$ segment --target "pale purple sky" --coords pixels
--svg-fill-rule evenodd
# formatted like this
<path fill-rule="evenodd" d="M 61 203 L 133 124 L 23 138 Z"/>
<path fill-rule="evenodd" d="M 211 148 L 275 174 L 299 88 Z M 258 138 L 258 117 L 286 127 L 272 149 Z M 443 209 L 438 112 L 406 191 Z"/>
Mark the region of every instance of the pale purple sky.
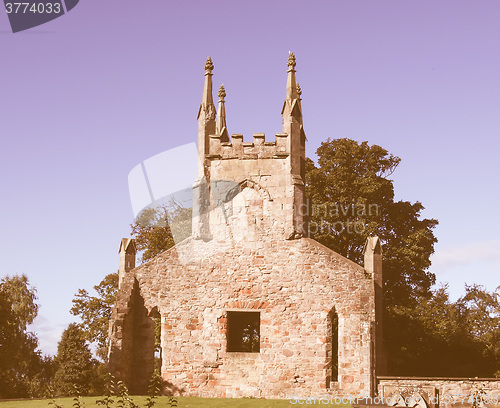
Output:
<path fill-rule="evenodd" d="M 269 141 L 281 130 L 280 112 L 285 94 L 287 51 L 292 50 L 297 58 L 297 77 L 303 91 L 304 126 L 308 137 L 307 153 L 310 157 L 325 138 L 347 137 L 383 146 L 403 160 L 393 176 L 398 199 L 420 200 L 426 208 L 424 215 L 441 221 L 435 232 L 439 240 L 432 268 L 440 281 L 449 282 L 453 298 L 462 295 L 464 282 L 485 284 L 491 291 L 500 284 L 499 192 L 500 110 L 500 1 L 488 0 L 478 2 L 457 0 L 331 1 L 237 1 L 83 0 L 65 16 L 29 31 L 11 34 L 6 13 L 0 12 L 0 47 L 2 51 L 0 107 L 1 116 L 0 209 L 3 220 L 0 233 L 1 275 L 26 273 L 39 292 L 40 316 L 34 325 L 44 353 L 55 353 L 61 331 L 75 318 L 68 313 L 77 288 L 91 288 L 107 274 L 117 270 L 119 238 L 128 236 L 133 215 L 127 185 L 128 174 L 137 164 L 158 153 L 196 140 L 196 116 L 203 86 L 203 65 L 208 54 L 214 59 L 214 87 L 225 84 L 228 133 L 243 133 L 247 141 L 254 132 L 265 132 Z"/>

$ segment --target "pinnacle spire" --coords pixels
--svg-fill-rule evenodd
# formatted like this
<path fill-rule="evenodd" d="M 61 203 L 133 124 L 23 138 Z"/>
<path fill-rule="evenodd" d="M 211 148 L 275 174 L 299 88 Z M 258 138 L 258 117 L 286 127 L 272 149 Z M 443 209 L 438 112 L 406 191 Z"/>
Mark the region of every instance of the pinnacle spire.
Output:
<path fill-rule="evenodd" d="M 221 139 L 221 142 L 229 142 L 229 137 L 226 125 L 225 102 L 224 98 L 226 97 L 225 87 L 221 84 L 218 94 L 219 99 L 218 104 L 218 112 L 216 122 L 216 135 L 219 135 Z"/>
<path fill-rule="evenodd" d="M 287 73 L 288 71 L 287 86 L 287 99 L 296 99 L 298 96 L 297 91 L 297 87 L 295 77 L 295 69 L 296 63 L 295 56 L 290 50 L 287 64 L 288 68 Z"/>
<path fill-rule="evenodd" d="M 215 134 L 216 119 L 216 110 L 213 102 L 212 87 L 212 71 L 214 67 L 213 63 L 210 57 L 208 57 L 204 66 L 205 70 L 204 88 L 201 102 L 197 117 L 198 121 L 198 152 L 199 158 L 198 173 L 198 177 L 200 180 L 205 176 L 204 171 L 204 161 L 205 155 L 209 153 L 209 147 L 210 135 Z"/>
<path fill-rule="evenodd" d="M 224 86 L 222 85 L 221 85 L 218 92 L 219 100 L 219 102 L 225 102 L 224 99 L 226 95 Z"/>
<path fill-rule="evenodd" d="M 214 67 L 213 63 L 210 57 L 208 57 L 204 66 L 205 70 L 205 81 L 203 94 L 202 101 L 200 109 L 200 114 L 202 110 L 206 112 L 209 118 L 214 119 L 215 117 L 215 107 L 213 103 L 212 88 L 212 75 L 213 77 L 212 71 Z"/>
<path fill-rule="evenodd" d="M 301 146 L 306 139 L 303 129 L 303 123 L 301 101 L 302 90 L 298 82 L 296 82 L 295 74 L 296 60 L 295 55 L 290 51 L 287 62 L 288 71 L 286 91 L 286 96 L 281 113 L 283 120 L 283 133 L 286 133 L 290 135 L 294 134 L 293 138 L 295 138 L 292 143 Z"/>

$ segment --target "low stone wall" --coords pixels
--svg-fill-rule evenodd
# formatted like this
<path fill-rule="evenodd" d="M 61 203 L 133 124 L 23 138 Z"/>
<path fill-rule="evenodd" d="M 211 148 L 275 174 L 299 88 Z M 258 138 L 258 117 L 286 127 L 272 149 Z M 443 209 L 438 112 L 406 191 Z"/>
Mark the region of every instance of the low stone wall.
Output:
<path fill-rule="evenodd" d="M 378 377 L 378 395 L 384 404 L 397 407 L 442 408 L 472 407 L 475 399 L 478 407 L 500 407 L 500 378 L 459 378 L 425 377 Z"/>

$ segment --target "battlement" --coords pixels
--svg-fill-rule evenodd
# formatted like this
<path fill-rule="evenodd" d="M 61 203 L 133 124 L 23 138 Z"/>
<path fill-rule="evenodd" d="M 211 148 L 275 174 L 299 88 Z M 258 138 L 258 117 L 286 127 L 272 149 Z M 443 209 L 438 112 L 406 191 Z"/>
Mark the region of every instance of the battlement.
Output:
<path fill-rule="evenodd" d="M 289 136 L 287 133 L 277 133 L 275 136 L 275 141 L 269 142 L 265 142 L 265 133 L 253 133 L 253 142 L 243 142 L 243 134 L 231 134 L 231 142 L 227 142 L 221 141 L 221 135 L 210 135 L 209 149 L 205 157 L 208 159 L 259 159 L 284 158 L 288 157 L 290 153 L 288 140 Z"/>

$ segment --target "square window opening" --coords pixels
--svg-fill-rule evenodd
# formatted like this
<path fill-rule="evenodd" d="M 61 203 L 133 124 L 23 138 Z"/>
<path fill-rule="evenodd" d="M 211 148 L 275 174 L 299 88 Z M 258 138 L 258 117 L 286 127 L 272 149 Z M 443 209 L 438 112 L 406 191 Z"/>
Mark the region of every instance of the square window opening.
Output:
<path fill-rule="evenodd" d="M 260 312 L 249 312 L 227 311 L 227 352 L 243 352 L 260 353 Z"/>

